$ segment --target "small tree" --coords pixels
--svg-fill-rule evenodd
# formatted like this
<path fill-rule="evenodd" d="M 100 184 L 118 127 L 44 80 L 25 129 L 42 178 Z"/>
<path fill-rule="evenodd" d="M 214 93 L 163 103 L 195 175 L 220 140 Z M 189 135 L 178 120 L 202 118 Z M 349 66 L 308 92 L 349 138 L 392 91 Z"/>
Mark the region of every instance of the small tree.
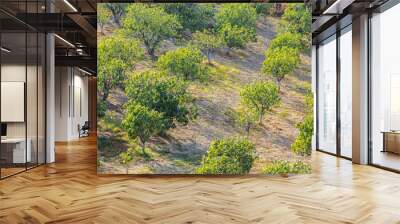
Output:
<path fill-rule="evenodd" d="M 166 71 L 168 74 L 182 77 L 187 80 L 190 79 L 195 79 L 200 77 L 206 73 L 206 69 L 202 62 L 204 58 L 199 49 L 189 47 L 179 48 L 175 50 L 168 52 L 160 57 L 157 63 L 158 67 L 162 70 Z"/>
<path fill-rule="evenodd" d="M 282 47 L 280 48 L 269 48 L 266 52 L 266 58 L 263 63 L 262 70 L 263 73 L 268 74 L 275 78 L 276 83 L 279 90 L 281 82 L 286 75 L 292 73 L 296 68 L 300 62 L 299 52 L 295 49 L 287 47 Z"/>
<path fill-rule="evenodd" d="M 251 127 L 253 127 L 256 122 L 258 118 L 257 113 L 250 108 L 246 107 L 239 107 L 235 115 L 235 120 L 237 124 L 243 128 L 245 132 L 247 137 L 249 137 Z"/>
<path fill-rule="evenodd" d="M 127 105 L 125 116 L 122 123 L 123 127 L 127 131 L 128 135 L 131 139 L 139 139 L 141 145 L 142 151 L 144 155 L 146 154 L 145 149 L 145 145 L 149 138 L 157 134 L 164 129 L 163 122 L 163 114 L 154 110 L 152 110 L 144 106 L 137 104 L 131 103 Z"/>
<path fill-rule="evenodd" d="M 213 26 L 213 19 L 215 11 L 214 6 L 211 4 L 184 3 L 166 3 L 168 4 L 163 4 L 163 8 L 167 13 L 172 14 L 176 16 L 179 22 L 185 30 L 194 31 L 201 30 L 209 28 Z"/>
<path fill-rule="evenodd" d="M 203 54 L 207 57 L 208 63 L 211 64 L 211 59 L 216 50 L 222 47 L 223 47 L 223 43 L 221 39 L 216 35 L 207 30 L 203 30 L 205 31 L 194 33 L 192 39 L 192 44 L 201 50 Z"/>
<path fill-rule="evenodd" d="M 127 39 L 119 35 L 108 36 L 110 37 L 101 38 L 98 44 L 97 56 L 98 64 L 98 86 L 99 90 L 102 94 L 102 100 L 105 101 L 108 97 L 110 90 L 116 86 L 122 83 L 125 78 L 125 73 L 131 69 L 132 69 L 136 61 L 142 58 L 143 54 L 139 42 L 131 39 Z"/>
<path fill-rule="evenodd" d="M 177 35 L 177 31 L 181 27 L 176 17 L 165 12 L 163 8 L 144 4 L 136 3 L 138 4 L 131 4 L 128 8 L 126 17 L 123 23 L 123 29 L 130 35 L 135 38 L 139 39 L 144 45 L 148 53 L 154 62 L 156 58 L 155 52 L 160 45 L 163 40 L 173 37 Z"/>
<path fill-rule="evenodd" d="M 126 170 L 126 174 L 129 174 L 129 165 L 132 160 L 133 160 L 132 152 L 129 148 L 128 150 L 119 154 L 119 159 L 121 164 L 125 166 Z"/>
<path fill-rule="evenodd" d="M 239 3 L 235 4 L 223 4 L 219 9 L 216 15 L 216 19 L 217 29 L 222 29 L 226 24 L 239 28 L 247 29 L 246 33 L 250 34 L 254 38 L 256 34 L 256 27 L 257 13 L 255 8 L 248 4 L 242 4 Z"/>
<path fill-rule="evenodd" d="M 255 159 L 255 145 L 250 142 L 246 139 L 236 138 L 228 138 L 224 139 L 212 141 L 207 153 L 203 156 L 201 165 L 196 171 L 196 173 L 201 174 L 245 174 L 249 173 Z"/>
<path fill-rule="evenodd" d="M 277 105 L 280 101 L 279 92 L 278 87 L 271 82 L 265 81 L 263 82 L 256 82 L 249 84 L 243 88 L 240 93 L 242 100 L 243 105 L 247 105 L 250 109 L 254 110 L 258 117 L 259 123 L 261 123 L 266 112 L 271 110 L 273 106 Z"/>
<path fill-rule="evenodd" d="M 301 50 L 305 47 L 302 46 L 301 38 L 302 37 L 298 34 L 286 32 L 284 33 L 279 33 L 271 42 L 269 48 L 274 49 L 286 47 L 298 50 Z"/>
<path fill-rule="evenodd" d="M 112 18 L 113 18 L 115 24 L 119 27 L 121 26 L 121 19 L 125 12 L 127 5 L 126 3 L 103 3 L 105 4 L 104 6 L 110 10 L 112 14 Z"/>
<path fill-rule="evenodd" d="M 105 24 L 109 21 L 111 17 L 111 13 L 103 4 L 99 4 L 97 8 L 97 23 L 99 24 L 100 28 L 100 32 L 103 33 L 103 28 Z"/>
<path fill-rule="evenodd" d="M 252 39 L 252 34 L 248 32 L 250 31 L 247 29 L 242 27 L 234 26 L 229 24 L 225 24 L 219 29 L 218 34 L 219 38 L 221 39 L 223 43 L 228 49 L 227 53 L 228 53 L 234 48 L 244 48 L 248 42 Z"/>
<path fill-rule="evenodd" d="M 138 73 L 131 75 L 127 81 L 125 91 L 130 103 L 136 103 L 145 106 L 162 114 L 164 122 L 163 127 L 164 130 L 175 127 L 177 123 L 185 125 L 191 120 L 196 118 L 197 114 L 197 109 L 194 103 L 194 99 L 187 91 L 187 84 L 176 77 L 172 77 L 160 72 L 150 71 L 145 71 L 147 72 Z"/>
<path fill-rule="evenodd" d="M 276 3 L 253 3 L 254 7 L 255 8 L 258 15 L 269 15 L 271 14 L 271 10 Z"/>

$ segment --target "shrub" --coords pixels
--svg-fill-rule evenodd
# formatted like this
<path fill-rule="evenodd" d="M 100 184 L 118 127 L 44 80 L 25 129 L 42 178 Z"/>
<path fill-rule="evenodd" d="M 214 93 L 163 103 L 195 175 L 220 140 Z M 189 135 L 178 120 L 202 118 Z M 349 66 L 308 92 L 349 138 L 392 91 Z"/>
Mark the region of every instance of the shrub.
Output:
<path fill-rule="evenodd" d="M 239 107 L 236 112 L 234 118 L 235 118 L 235 122 L 241 127 L 243 128 L 247 136 L 248 137 L 249 137 L 250 131 L 250 129 L 254 126 L 256 122 L 258 117 L 256 112 L 253 110 L 247 107 Z"/>
<path fill-rule="evenodd" d="M 210 32 L 210 31 L 205 30 L 201 32 L 197 32 L 193 34 L 192 43 L 194 46 L 201 50 L 204 55 L 206 55 L 209 65 L 211 62 L 211 58 L 217 49 L 221 48 L 223 47 L 223 43 L 221 39 L 216 35 Z"/>
<path fill-rule="evenodd" d="M 303 48 L 300 35 L 287 32 L 285 33 L 281 33 L 279 34 L 272 40 L 270 45 L 269 48 L 273 49 L 286 47 L 298 50 L 302 50 Z"/>
<path fill-rule="evenodd" d="M 243 4 L 237 3 L 239 4 L 223 4 L 219 9 L 216 15 L 217 30 L 221 28 L 226 25 L 230 25 L 234 27 L 246 29 L 248 33 L 255 37 L 256 33 L 256 24 L 257 14 L 255 8 L 248 4 Z"/>
<path fill-rule="evenodd" d="M 201 166 L 196 170 L 196 173 L 201 174 L 247 174 L 250 170 L 255 159 L 255 146 L 250 142 L 246 139 L 238 138 L 228 138 L 226 139 L 216 140 L 212 142 L 207 152 L 203 157 Z"/>
<path fill-rule="evenodd" d="M 165 71 L 169 74 L 179 76 L 187 80 L 190 79 L 192 80 L 203 76 L 207 73 L 207 69 L 202 63 L 204 58 L 199 49 L 191 47 L 186 47 L 184 48 L 179 48 L 175 50 L 168 52 L 160 57 L 157 63 L 157 65 L 160 69 Z"/>
<path fill-rule="evenodd" d="M 300 155 L 311 155 L 312 138 L 313 132 L 313 116 L 309 115 L 307 115 L 303 121 L 298 123 L 296 126 L 299 130 L 300 132 L 298 136 L 296 138 L 294 142 L 291 146 L 292 150 L 296 153 Z"/>
<path fill-rule="evenodd" d="M 268 3 L 254 3 L 254 8 L 255 8 L 258 15 L 269 15 L 271 14 L 271 10 L 274 6 L 274 4 Z"/>
<path fill-rule="evenodd" d="M 227 48 L 228 46 L 228 53 L 233 48 L 244 48 L 249 41 L 253 39 L 253 37 L 249 30 L 245 28 L 236 26 L 229 24 L 224 24 L 219 30 L 218 34 L 223 43 Z"/>
<path fill-rule="evenodd" d="M 300 161 L 293 162 L 281 160 L 276 160 L 274 161 L 268 165 L 263 168 L 263 173 L 266 174 L 272 175 L 285 174 L 307 174 L 311 173 L 311 165 L 307 163 Z"/>
<path fill-rule="evenodd" d="M 128 150 L 119 154 L 119 160 L 121 164 L 125 166 L 126 170 L 126 174 L 130 173 L 129 172 L 129 164 L 133 159 L 133 157 L 131 149 L 128 149 Z"/>
<path fill-rule="evenodd" d="M 97 109 L 96 107 L 97 112 L 97 116 L 101 117 L 105 116 L 105 115 L 107 108 L 107 103 L 106 101 L 98 100 L 97 101 Z"/>
<path fill-rule="evenodd" d="M 242 89 L 240 93 L 242 104 L 245 105 L 255 112 L 258 116 L 259 124 L 262 120 L 266 112 L 271 110 L 273 106 L 277 105 L 280 101 L 279 92 L 278 87 L 274 83 L 266 81 L 257 81 L 259 82 L 254 82 L 247 85 Z"/>

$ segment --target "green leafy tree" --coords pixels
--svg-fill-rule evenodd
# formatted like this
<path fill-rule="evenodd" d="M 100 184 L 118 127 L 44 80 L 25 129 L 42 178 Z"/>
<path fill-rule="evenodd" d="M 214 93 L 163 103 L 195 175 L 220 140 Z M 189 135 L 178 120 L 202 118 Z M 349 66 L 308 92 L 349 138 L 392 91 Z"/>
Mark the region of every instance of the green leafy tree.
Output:
<path fill-rule="evenodd" d="M 247 137 L 249 137 L 250 131 L 250 129 L 254 126 L 257 121 L 258 117 L 256 112 L 252 109 L 248 107 L 242 107 L 239 107 L 235 115 L 235 120 L 237 124 L 243 128 L 245 132 Z"/>
<path fill-rule="evenodd" d="M 216 24 L 218 29 L 222 29 L 226 24 L 239 28 L 247 29 L 247 33 L 254 37 L 255 37 L 256 33 L 256 26 L 257 14 L 256 9 L 249 4 L 243 4 L 237 3 L 235 4 L 223 4 L 219 9 L 216 15 Z"/>
<path fill-rule="evenodd" d="M 162 131 L 164 127 L 164 119 L 163 114 L 157 111 L 151 109 L 145 106 L 138 104 L 131 103 L 127 105 L 125 116 L 122 123 L 123 127 L 127 131 L 128 135 L 131 139 L 139 139 L 141 145 L 142 151 L 144 155 L 146 154 L 145 149 L 145 144 L 152 136 L 156 135 Z"/>
<path fill-rule="evenodd" d="M 201 50 L 204 55 L 206 55 L 209 64 L 211 64 L 211 59 L 216 51 L 221 48 L 223 47 L 223 43 L 221 39 L 216 35 L 207 30 L 205 30 L 201 32 L 195 32 L 193 35 L 192 40 L 192 44 Z"/>
<path fill-rule="evenodd" d="M 168 52 L 160 57 L 157 63 L 158 67 L 162 70 L 166 71 L 168 74 L 177 76 L 182 77 L 187 80 L 190 79 L 195 79 L 200 77 L 206 74 L 206 67 L 202 63 L 204 58 L 199 49 L 191 47 L 186 47 L 182 48 L 179 48 L 175 50 Z"/>
<path fill-rule="evenodd" d="M 125 166 L 126 170 L 126 174 L 129 174 L 129 165 L 130 163 L 133 159 L 133 153 L 131 149 L 128 149 L 128 150 L 119 154 L 119 160 L 121 164 Z"/>
<path fill-rule="evenodd" d="M 113 20 L 115 24 L 119 27 L 121 27 L 121 20 L 122 18 L 125 13 L 127 5 L 126 3 L 104 3 L 104 6 L 110 10 L 111 11 Z"/>
<path fill-rule="evenodd" d="M 144 45 L 148 53 L 154 62 L 156 58 L 155 52 L 160 45 L 162 41 L 177 35 L 177 32 L 181 27 L 176 17 L 167 13 L 160 7 L 138 3 L 129 5 L 126 17 L 123 23 L 123 28 L 125 32 L 135 38 L 139 39 Z"/>
<path fill-rule="evenodd" d="M 249 173 L 255 159 L 255 145 L 250 142 L 246 139 L 238 138 L 228 138 L 224 139 L 212 141 L 207 153 L 203 156 L 201 165 L 196 171 L 196 173 L 201 174 L 245 174 Z"/>
<path fill-rule="evenodd" d="M 98 8 L 97 6 L 97 23 L 99 24 L 101 33 L 103 33 L 103 29 L 105 24 L 109 21 L 112 15 L 110 11 L 102 4 L 99 4 Z"/>
<path fill-rule="evenodd" d="M 252 34 L 248 32 L 250 31 L 247 29 L 242 27 L 234 26 L 233 26 L 229 24 L 224 24 L 219 30 L 218 35 L 220 39 L 221 39 L 223 43 L 228 49 L 228 53 L 234 48 L 244 48 L 248 42 L 252 39 Z"/>
<path fill-rule="evenodd" d="M 271 8 L 272 10 L 275 3 L 254 3 L 253 5 L 256 10 L 257 14 L 260 15 L 270 15 L 271 13 Z"/>
<path fill-rule="evenodd" d="M 285 47 L 279 48 L 269 48 L 266 52 L 266 58 L 262 66 L 262 72 L 270 75 L 275 78 L 275 80 L 279 89 L 282 81 L 286 75 L 292 73 L 296 68 L 300 62 L 300 58 L 298 50 L 293 48 Z"/>
<path fill-rule="evenodd" d="M 304 48 L 307 49 L 310 47 L 311 31 L 311 27 L 312 19 L 311 10 L 304 4 L 288 4 L 280 21 L 278 29 L 281 32 L 287 32 L 300 35 L 302 40 L 303 45 L 307 47 Z"/>
<path fill-rule="evenodd" d="M 98 67 L 98 85 L 99 91 L 102 95 L 102 100 L 105 101 L 108 97 L 111 89 L 120 84 L 126 77 L 125 73 L 133 68 L 135 62 L 139 60 L 143 57 L 143 53 L 140 46 L 139 42 L 132 39 L 127 39 L 120 35 L 114 35 L 109 37 L 101 38 L 98 43 L 97 53 Z"/>
<path fill-rule="evenodd" d="M 176 126 L 177 123 L 185 125 L 191 120 L 196 118 L 197 114 L 197 109 L 194 103 L 194 99 L 187 91 L 187 84 L 178 78 L 154 71 L 147 71 L 140 73 L 134 74 L 127 80 L 125 92 L 129 100 L 129 103 L 142 105 L 150 109 L 161 113 L 163 117 L 163 129 L 167 130 Z"/>
<path fill-rule="evenodd" d="M 259 123 L 261 123 L 266 112 L 269 111 L 276 105 L 280 102 L 279 92 L 278 88 L 274 83 L 266 81 L 254 82 L 247 85 L 242 89 L 240 93 L 242 104 L 247 106 L 251 109 L 256 113 L 258 117 Z"/>
<path fill-rule="evenodd" d="M 201 30 L 213 27 L 213 19 L 215 11 L 213 5 L 209 4 L 185 3 L 169 3 L 167 4 L 163 4 L 163 7 L 167 13 L 175 15 L 183 28 L 192 31 Z"/>
<path fill-rule="evenodd" d="M 287 32 L 285 33 L 279 33 L 271 42 L 269 48 L 273 49 L 286 47 L 294 49 L 301 50 L 305 47 L 302 46 L 301 38 L 299 34 L 291 33 Z"/>

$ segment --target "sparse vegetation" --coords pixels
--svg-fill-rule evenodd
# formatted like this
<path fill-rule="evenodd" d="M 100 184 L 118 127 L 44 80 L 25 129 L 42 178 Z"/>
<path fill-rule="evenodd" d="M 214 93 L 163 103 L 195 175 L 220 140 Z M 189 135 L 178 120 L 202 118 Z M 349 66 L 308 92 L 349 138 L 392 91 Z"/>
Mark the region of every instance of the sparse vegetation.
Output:
<path fill-rule="evenodd" d="M 207 57 L 208 63 L 211 64 L 211 60 L 213 56 L 216 51 L 217 50 L 223 47 L 223 43 L 220 37 L 207 30 L 205 30 L 201 32 L 194 32 L 193 37 L 192 44 L 196 47 L 201 50 L 203 54 Z"/>

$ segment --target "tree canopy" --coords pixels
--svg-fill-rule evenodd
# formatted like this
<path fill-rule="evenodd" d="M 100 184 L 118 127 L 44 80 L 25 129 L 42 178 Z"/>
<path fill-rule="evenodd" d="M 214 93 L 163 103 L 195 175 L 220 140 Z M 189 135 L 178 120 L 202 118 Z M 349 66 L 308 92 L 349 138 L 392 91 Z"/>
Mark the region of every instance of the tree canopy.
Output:
<path fill-rule="evenodd" d="M 211 63 L 211 59 L 216 50 L 223 47 L 223 43 L 221 39 L 218 36 L 207 30 L 205 30 L 201 32 L 198 31 L 194 33 L 192 39 L 192 43 L 195 47 L 199 48 L 202 52 L 207 58 L 209 64 Z"/>
<path fill-rule="evenodd" d="M 138 41 L 131 39 L 124 38 L 122 35 L 115 35 L 106 37 L 100 39 L 98 43 L 98 48 L 97 52 L 98 56 L 98 84 L 99 92 L 101 92 L 104 100 L 106 100 L 109 94 L 109 91 L 124 80 L 126 71 L 128 71 L 133 68 L 134 64 L 143 57 L 143 52 Z"/>
<path fill-rule="evenodd" d="M 184 47 L 171 51 L 170 51 L 160 57 L 157 63 L 157 65 L 161 70 L 165 71 L 169 74 L 178 76 L 183 78 L 186 80 L 192 80 L 200 77 L 206 74 L 206 67 L 202 63 L 204 57 L 201 53 L 199 49 L 191 47 Z"/>
<path fill-rule="evenodd" d="M 146 48 L 147 52 L 150 56 L 153 61 L 157 60 L 155 54 L 157 49 L 160 45 L 162 41 L 177 35 L 177 32 L 181 27 L 175 15 L 167 14 L 162 7 L 138 3 L 136 4 L 130 4 L 127 9 L 127 14 L 123 22 L 123 28 L 126 32 L 128 34 L 135 38 L 139 39 L 143 43 Z"/>
<path fill-rule="evenodd" d="M 229 50 L 233 48 L 244 48 L 249 41 L 252 40 L 252 34 L 248 32 L 250 31 L 248 29 L 241 27 L 233 26 L 229 24 L 224 24 L 220 29 L 218 35 L 219 33 L 219 38 L 223 41 L 224 45 L 228 47 Z"/>
<path fill-rule="evenodd" d="M 300 50 L 304 49 L 304 45 L 303 47 L 301 40 L 301 36 L 299 34 L 286 32 L 284 33 L 279 33 L 271 42 L 269 48 L 273 49 L 286 47 L 298 50 L 300 51 Z"/>
<path fill-rule="evenodd" d="M 197 111 L 195 106 L 193 97 L 187 92 L 187 84 L 177 77 L 167 75 L 163 73 L 155 71 L 144 71 L 146 72 L 137 73 L 130 76 L 126 83 L 125 91 L 129 100 L 128 104 L 139 104 L 162 114 L 163 118 L 163 129 L 167 130 L 167 129 L 175 127 L 177 123 L 185 125 L 192 119 L 196 118 L 197 114 Z"/>
<path fill-rule="evenodd" d="M 211 142 L 210 146 L 206 154 L 203 156 L 201 165 L 196 171 L 196 173 L 201 174 L 245 174 L 249 173 L 255 159 L 255 145 L 250 142 L 246 139 L 240 138 L 228 138 L 226 139 L 216 140 Z"/>
<path fill-rule="evenodd" d="M 124 128 L 127 132 L 129 137 L 133 139 L 139 138 L 141 144 L 143 153 L 145 154 L 145 144 L 149 139 L 151 137 L 157 134 L 163 130 L 163 124 L 164 120 L 163 114 L 157 111 L 151 109 L 145 106 L 138 104 L 131 103 L 127 105 L 125 116 L 123 120 L 122 124 Z"/>
<path fill-rule="evenodd" d="M 255 111 L 258 116 L 260 124 L 262 120 L 265 113 L 273 108 L 273 106 L 277 105 L 280 101 L 279 91 L 277 86 L 274 83 L 266 81 L 257 81 L 259 82 L 254 82 L 247 85 L 242 89 L 240 93 L 242 104 L 247 106 L 251 109 Z"/>
<path fill-rule="evenodd" d="M 215 11 L 214 7 L 210 4 L 183 3 L 168 3 L 163 5 L 163 7 L 167 13 L 175 15 L 183 28 L 188 30 L 193 31 L 201 30 L 211 28 L 213 25 L 213 19 Z"/>
<path fill-rule="evenodd" d="M 216 15 L 216 20 L 217 28 L 220 29 L 226 24 L 240 28 L 248 29 L 248 32 L 254 36 L 256 33 L 256 26 L 257 14 L 256 9 L 249 4 L 244 4 L 236 3 L 234 4 L 225 4 L 221 5 Z"/>
<path fill-rule="evenodd" d="M 124 15 L 127 5 L 126 3 L 104 3 L 104 6 L 110 10 L 112 14 L 112 18 L 113 18 L 115 24 L 120 27 L 121 25 L 121 20 L 123 15 Z"/>
<path fill-rule="evenodd" d="M 99 24 L 102 34 L 103 32 L 103 28 L 105 24 L 109 21 L 112 15 L 108 8 L 106 8 L 103 4 L 99 4 L 98 8 L 97 9 L 97 23 Z"/>
<path fill-rule="evenodd" d="M 283 47 L 279 48 L 269 48 L 266 52 L 266 58 L 262 66 L 262 72 L 270 75 L 275 78 L 275 80 L 279 88 L 281 82 L 286 75 L 292 73 L 296 68 L 300 62 L 299 51 L 295 49 L 287 47 Z"/>

